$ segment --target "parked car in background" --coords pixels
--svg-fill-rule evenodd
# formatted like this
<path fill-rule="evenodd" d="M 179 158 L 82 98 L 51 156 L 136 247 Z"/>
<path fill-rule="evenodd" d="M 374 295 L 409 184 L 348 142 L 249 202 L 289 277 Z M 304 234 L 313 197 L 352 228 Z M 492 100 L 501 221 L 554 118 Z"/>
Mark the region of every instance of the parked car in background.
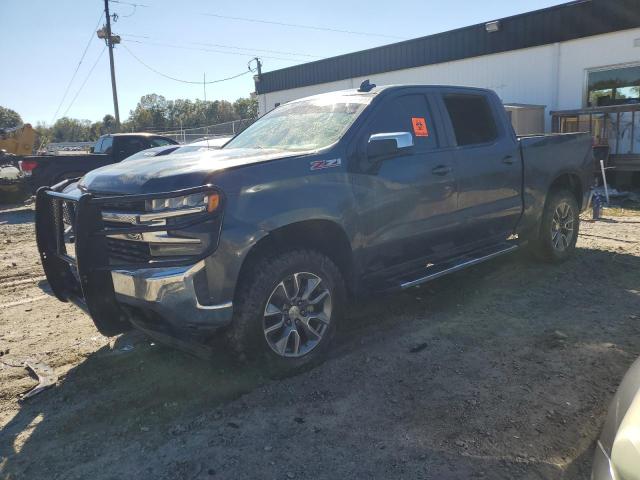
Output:
<path fill-rule="evenodd" d="M 53 186 L 63 180 L 77 178 L 94 169 L 107 165 L 119 162 L 137 152 L 153 147 L 158 147 L 178 144 L 174 139 L 149 133 L 121 133 L 101 136 L 92 148 L 89 154 L 26 156 L 20 161 L 20 168 L 28 178 L 28 184 L 33 191 L 42 186 Z"/>
<path fill-rule="evenodd" d="M 298 368 L 321 356 L 330 344 L 348 298 L 403 290 L 527 246 L 547 262 L 568 260 L 575 248 L 580 224 L 579 214 L 586 206 L 591 180 L 592 148 L 588 134 L 516 136 L 498 95 L 486 89 L 434 86 L 394 86 L 375 88 L 366 82 L 360 88 L 295 100 L 271 111 L 219 149 L 164 156 L 149 162 L 126 162 L 95 170 L 83 177 L 77 188 L 40 189 L 36 202 L 36 231 L 43 266 L 54 295 L 88 310 L 100 332 L 112 336 L 134 326 L 152 332 L 204 343 L 214 332 L 222 330 L 230 346 L 241 357 L 257 357 L 287 368 Z"/>
<path fill-rule="evenodd" d="M 640 480 L 640 359 L 637 359 L 632 365 L 625 375 L 610 405 L 607 417 L 600 437 L 596 445 L 591 476 L 592 480 Z"/>
<path fill-rule="evenodd" d="M 199 140 L 185 145 L 167 145 L 160 147 L 155 147 L 139 152 L 126 158 L 124 161 L 139 160 L 139 159 L 156 157 L 168 155 L 173 153 L 178 154 L 187 153 L 212 149 L 219 149 L 233 137 L 226 136 L 228 137 L 215 137 L 215 138 Z"/>
<path fill-rule="evenodd" d="M 229 136 L 224 137 L 215 137 L 206 139 L 198 140 L 182 146 L 174 152 L 177 154 L 188 153 L 193 152 L 211 150 L 216 150 L 221 148 L 233 138 Z"/>
<path fill-rule="evenodd" d="M 182 146 L 178 144 L 170 144 L 168 145 L 164 145 L 162 146 L 149 148 L 136 153 L 124 159 L 123 161 L 140 160 L 140 159 L 149 158 L 168 155 L 176 150 Z"/>

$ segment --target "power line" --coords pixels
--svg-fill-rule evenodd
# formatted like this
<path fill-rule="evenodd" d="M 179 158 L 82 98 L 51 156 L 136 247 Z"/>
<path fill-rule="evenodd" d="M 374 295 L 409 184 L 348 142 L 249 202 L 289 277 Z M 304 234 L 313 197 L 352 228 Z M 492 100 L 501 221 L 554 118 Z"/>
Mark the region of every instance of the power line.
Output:
<path fill-rule="evenodd" d="M 302 53 L 277 50 L 263 49 L 249 48 L 233 46 L 221 44 L 216 44 L 200 42 L 190 42 L 195 45 L 210 46 L 221 48 L 225 48 L 237 50 L 242 50 L 252 52 L 262 52 L 279 54 L 286 55 L 305 57 L 314 58 L 323 58 L 323 57 L 316 55 Z"/>
<path fill-rule="evenodd" d="M 394 39 L 406 39 L 404 37 L 366 32 L 345 30 L 327 27 L 314 26 L 310 25 L 290 23 L 281 22 L 259 19 L 244 17 L 239 17 L 209 13 L 201 13 L 201 15 L 224 19 L 238 21 L 266 24 L 314 30 L 319 31 L 324 31 L 336 33 L 342 33 L 356 35 L 387 38 Z"/>
<path fill-rule="evenodd" d="M 89 71 L 83 82 L 73 98 L 71 102 L 65 111 L 62 117 L 65 117 L 71 108 L 86 84 L 91 75 L 98 64 L 107 47 L 106 44 L 101 51 L 98 57 L 93 65 Z"/>
<path fill-rule="evenodd" d="M 150 6 L 148 5 L 130 2 L 119 0 L 109 0 L 110 3 L 122 4 L 136 7 L 140 7 L 149 8 Z"/>
<path fill-rule="evenodd" d="M 251 53 L 231 52 L 222 50 L 193 47 L 168 43 L 154 42 L 149 42 L 145 41 L 128 39 L 127 42 L 153 46 L 174 48 L 188 50 L 199 51 L 211 53 L 216 53 L 247 57 L 251 56 Z M 279 60 L 291 62 L 300 62 L 300 59 L 292 58 L 286 58 L 274 56 L 261 56 L 261 58 L 266 58 L 274 60 Z"/>
<path fill-rule="evenodd" d="M 189 42 L 189 44 L 222 48 L 245 51 L 253 53 L 258 52 L 262 52 L 304 57 L 315 58 L 324 58 L 321 56 L 304 53 L 276 50 L 243 47 L 223 44 L 218 44 L 202 42 Z M 126 37 L 141 38 L 139 39 L 153 40 L 151 36 L 128 33 L 120 33 L 121 36 Z"/>
<path fill-rule="evenodd" d="M 145 67 L 155 73 L 159 75 L 168 79 L 176 81 L 181 83 L 205 85 L 218 83 L 234 79 L 247 74 L 252 72 L 248 69 L 247 71 L 225 78 L 215 80 L 211 81 L 192 81 L 181 79 L 176 78 L 161 72 L 152 67 L 147 64 L 132 52 L 126 45 L 122 44 L 122 47 L 136 60 Z"/>
<path fill-rule="evenodd" d="M 67 96 L 71 86 L 75 78 L 84 59 L 89 47 L 91 43 L 94 38 L 95 32 L 98 28 L 102 20 L 103 14 L 105 12 L 101 12 L 101 13 L 95 28 L 92 30 L 90 38 L 85 47 L 80 59 L 70 80 L 65 90 L 61 101 L 56 110 L 51 122 L 52 123 L 54 122 Z"/>
<path fill-rule="evenodd" d="M 303 24 L 291 23 L 268 20 L 246 17 L 242 17 L 202 12 L 192 12 L 200 15 L 218 18 L 236 21 L 240 21 L 273 25 L 288 27 L 330 32 L 335 33 L 341 33 L 355 35 L 386 38 L 400 40 L 406 39 L 406 37 L 369 32 L 356 31 Z M 110 2 L 128 5 L 138 7 L 143 7 L 150 8 L 150 5 L 143 4 L 121 0 L 109 0 Z"/>

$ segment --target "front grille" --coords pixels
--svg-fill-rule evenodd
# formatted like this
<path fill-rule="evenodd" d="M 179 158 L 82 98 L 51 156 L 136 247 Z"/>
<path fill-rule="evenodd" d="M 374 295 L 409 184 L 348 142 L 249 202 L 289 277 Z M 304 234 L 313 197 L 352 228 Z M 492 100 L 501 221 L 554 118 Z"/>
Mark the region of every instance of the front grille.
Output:
<path fill-rule="evenodd" d="M 129 201 L 118 201 L 114 200 L 112 201 L 107 201 L 101 205 L 103 210 L 126 211 L 135 211 L 144 212 L 146 208 L 145 200 Z"/>
<path fill-rule="evenodd" d="M 151 259 L 149 244 L 145 242 L 131 241 L 121 239 L 107 238 L 107 246 L 110 262 L 113 265 L 124 264 L 133 264 L 148 263 Z"/>

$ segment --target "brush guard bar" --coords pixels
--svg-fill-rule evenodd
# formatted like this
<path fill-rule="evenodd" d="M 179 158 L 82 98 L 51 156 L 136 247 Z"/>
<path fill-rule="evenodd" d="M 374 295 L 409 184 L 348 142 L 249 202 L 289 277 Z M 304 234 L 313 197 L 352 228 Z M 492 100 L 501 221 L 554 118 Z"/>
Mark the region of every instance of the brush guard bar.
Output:
<path fill-rule="evenodd" d="M 128 317 L 116 300 L 111 271 L 118 270 L 186 266 L 200 261 L 212 254 L 217 247 L 221 224 L 222 204 L 217 212 L 197 214 L 171 225 L 171 230 L 182 230 L 207 221 L 218 230 L 210 232 L 217 237 L 201 254 L 182 259 L 161 259 L 145 264 L 127 265 L 110 263 L 106 237 L 113 235 L 138 234 L 148 232 L 167 231 L 167 225 L 137 225 L 106 229 L 102 217 L 102 208 L 116 203 L 120 205 L 135 204 L 151 199 L 167 198 L 204 192 L 215 192 L 221 195 L 220 191 L 211 185 L 170 192 L 149 194 L 114 196 L 100 196 L 90 193 L 62 193 L 61 191 L 73 181 L 69 180 L 52 187 L 42 187 L 36 193 L 36 236 L 38 249 L 45 274 L 55 296 L 61 301 L 74 303 L 91 315 L 97 326 L 127 321 Z"/>

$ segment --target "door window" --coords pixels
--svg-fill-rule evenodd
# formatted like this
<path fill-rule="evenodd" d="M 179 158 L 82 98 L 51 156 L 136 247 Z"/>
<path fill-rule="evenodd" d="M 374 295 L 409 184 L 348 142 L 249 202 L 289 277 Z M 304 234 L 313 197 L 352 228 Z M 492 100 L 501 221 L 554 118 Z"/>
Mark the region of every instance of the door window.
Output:
<path fill-rule="evenodd" d="M 95 152 L 97 153 L 101 153 L 106 154 L 111 153 L 113 144 L 113 137 L 108 136 L 110 137 L 104 137 L 100 145 L 100 146 L 99 150 Z"/>
<path fill-rule="evenodd" d="M 174 143 L 166 139 L 160 138 L 152 138 L 150 142 L 153 148 L 154 147 L 158 147 L 172 144 Z"/>
<path fill-rule="evenodd" d="M 498 138 L 497 128 L 494 117 L 487 99 L 483 95 L 463 94 L 444 95 L 444 103 L 449 115 L 454 132 L 456 140 L 458 146 L 465 146 L 469 145 L 490 143 Z"/>
<path fill-rule="evenodd" d="M 130 155 L 142 150 L 148 148 L 148 144 L 144 140 L 137 138 L 129 138 L 125 139 L 122 145 L 122 149 L 126 155 Z"/>
<path fill-rule="evenodd" d="M 417 150 L 432 149 L 436 148 L 436 137 L 433 123 L 426 97 L 421 94 L 411 94 L 388 99 L 380 108 L 376 110 L 369 128 L 369 134 L 407 132 L 411 133 Z"/>

